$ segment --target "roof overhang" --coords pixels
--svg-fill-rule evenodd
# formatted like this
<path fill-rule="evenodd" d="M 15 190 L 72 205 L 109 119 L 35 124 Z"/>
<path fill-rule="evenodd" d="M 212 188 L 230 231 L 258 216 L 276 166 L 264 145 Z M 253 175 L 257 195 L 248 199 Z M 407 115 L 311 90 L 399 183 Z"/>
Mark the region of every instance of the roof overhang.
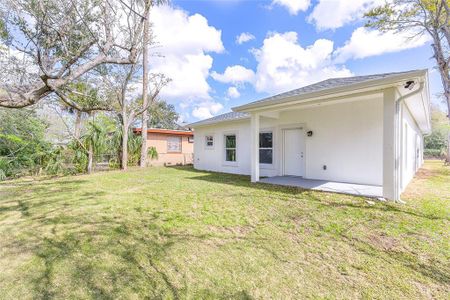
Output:
<path fill-rule="evenodd" d="M 429 87 L 429 83 L 427 74 L 420 78 L 415 82 L 418 87 L 409 91 L 404 87 L 398 89 L 403 100 L 409 111 L 413 117 L 417 125 L 423 134 L 427 134 L 431 133 L 431 105 Z M 418 93 L 414 93 L 415 90 Z"/>
<path fill-rule="evenodd" d="M 266 111 L 264 110 L 279 109 L 296 104 L 301 104 L 314 101 L 326 101 L 331 98 L 335 98 L 371 92 L 381 91 L 390 87 L 397 87 L 404 84 L 406 80 L 423 80 L 427 81 L 427 70 L 419 70 L 390 76 L 386 78 L 368 80 L 363 82 L 351 84 L 345 86 L 333 88 L 315 92 L 306 93 L 299 95 L 266 101 L 258 101 L 240 106 L 232 108 L 233 111 L 238 112 L 246 112 L 248 113 Z"/>
<path fill-rule="evenodd" d="M 173 135 L 192 136 L 194 135 L 193 131 L 175 130 L 169 129 L 153 128 L 149 128 L 148 130 L 147 128 L 147 133 L 153 133 L 160 134 Z M 139 133 L 143 130 L 140 128 L 133 128 L 133 132 L 138 133 Z"/>

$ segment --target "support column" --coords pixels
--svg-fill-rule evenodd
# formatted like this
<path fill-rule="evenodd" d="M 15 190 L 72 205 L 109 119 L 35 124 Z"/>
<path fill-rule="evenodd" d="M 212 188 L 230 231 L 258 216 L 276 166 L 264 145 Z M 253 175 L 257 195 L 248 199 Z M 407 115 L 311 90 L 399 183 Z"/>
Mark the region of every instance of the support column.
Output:
<path fill-rule="evenodd" d="M 395 88 L 391 88 L 384 91 L 383 99 L 383 180 L 383 197 L 389 200 L 397 201 L 400 200 L 399 175 L 399 126 L 399 109 L 397 101 L 397 93 Z"/>
<path fill-rule="evenodd" d="M 251 129 L 250 138 L 251 136 L 250 143 L 251 143 L 250 147 L 251 151 L 250 155 L 251 161 L 251 182 L 258 182 L 260 178 L 259 157 L 259 142 L 260 120 L 260 115 L 257 113 L 251 113 L 251 126 L 250 131 Z"/>

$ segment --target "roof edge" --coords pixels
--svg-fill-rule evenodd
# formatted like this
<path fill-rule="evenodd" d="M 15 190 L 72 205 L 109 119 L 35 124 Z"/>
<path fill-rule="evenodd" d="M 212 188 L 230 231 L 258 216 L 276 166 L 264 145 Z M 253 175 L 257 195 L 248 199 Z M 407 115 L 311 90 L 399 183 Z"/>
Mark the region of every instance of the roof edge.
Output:
<path fill-rule="evenodd" d="M 354 89 L 372 88 L 378 86 L 389 84 L 391 80 L 398 81 L 408 78 L 415 77 L 423 76 L 427 77 L 428 69 L 420 69 L 418 70 L 407 71 L 387 77 L 383 78 L 372 79 L 362 82 L 355 83 L 343 86 L 317 91 L 305 93 L 301 95 L 297 95 L 289 96 L 277 99 L 279 101 L 272 101 L 268 100 L 267 102 L 259 100 L 250 103 L 234 107 L 230 109 L 235 112 L 249 112 L 252 110 L 291 102 L 291 99 L 295 99 L 295 101 L 302 100 L 310 98 L 314 98 L 321 97 L 338 93 L 343 93 L 348 92 Z"/>
<path fill-rule="evenodd" d="M 204 126 L 213 125 L 221 123 L 230 122 L 235 122 L 245 120 L 250 118 L 250 115 L 246 116 L 241 116 L 236 118 L 230 119 L 223 119 L 215 120 L 207 119 L 203 120 L 188 124 L 187 126 L 194 128 L 196 128 Z M 221 115 L 225 115 L 229 113 L 225 113 Z"/>

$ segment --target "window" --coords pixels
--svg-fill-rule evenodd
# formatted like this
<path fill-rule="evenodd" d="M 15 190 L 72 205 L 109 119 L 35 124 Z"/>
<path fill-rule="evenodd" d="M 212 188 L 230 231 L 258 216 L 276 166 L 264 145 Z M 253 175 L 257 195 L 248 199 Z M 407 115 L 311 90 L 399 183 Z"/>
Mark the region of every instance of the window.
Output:
<path fill-rule="evenodd" d="M 188 139 L 188 143 L 194 143 L 194 136 L 189 136 Z"/>
<path fill-rule="evenodd" d="M 230 162 L 236 162 L 236 135 L 232 134 L 234 135 L 225 135 L 225 161 Z"/>
<path fill-rule="evenodd" d="M 181 137 L 177 136 L 169 136 L 167 139 L 167 152 L 173 153 L 177 153 L 181 152 L 182 147 L 181 144 Z"/>
<path fill-rule="evenodd" d="M 205 136 L 206 147 L 209 148 L 213 148 L 214 144 L 214 137 L 212 135 L 209 135 Z"/>
<path fill-rule="evenodd" d="M 273 158 L 273 133 L 271 132 L 261 132 L 259 136 L 259 162 L 262 164 L 272 164 Z"/>

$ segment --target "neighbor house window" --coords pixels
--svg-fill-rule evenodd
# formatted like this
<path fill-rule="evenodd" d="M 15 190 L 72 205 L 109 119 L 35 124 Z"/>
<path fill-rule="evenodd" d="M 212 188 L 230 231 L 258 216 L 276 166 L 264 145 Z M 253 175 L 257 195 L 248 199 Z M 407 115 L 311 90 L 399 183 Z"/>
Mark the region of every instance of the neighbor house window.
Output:
<path fill-rule="evenodd" d="M 230 135 L 225 135 L 225 161 L 230 162 L 236 162 L 236 135 L 232 134 Z"/>
<path fill-rule="evenodd" d="M 261 132 L 259 136 L 259 162 L 262 164 L 272 164 L 273 160 L 273 133 L 271 132 Z"/>
<path fill-rule="evenodd" d="M 213 148 L 214 144 L 214 137 L 212 135 L 209 135 L 205 136 L 206 147 L 209 148 Z"/>
<path fill-rule="evenodd" d="M 177 153 L 181 152 L 182 148 L 181 148 L 182 146 L 181 137 L 177 136 L 169 136 L 167 139 L 167 152 L 173 153 Z"/>

